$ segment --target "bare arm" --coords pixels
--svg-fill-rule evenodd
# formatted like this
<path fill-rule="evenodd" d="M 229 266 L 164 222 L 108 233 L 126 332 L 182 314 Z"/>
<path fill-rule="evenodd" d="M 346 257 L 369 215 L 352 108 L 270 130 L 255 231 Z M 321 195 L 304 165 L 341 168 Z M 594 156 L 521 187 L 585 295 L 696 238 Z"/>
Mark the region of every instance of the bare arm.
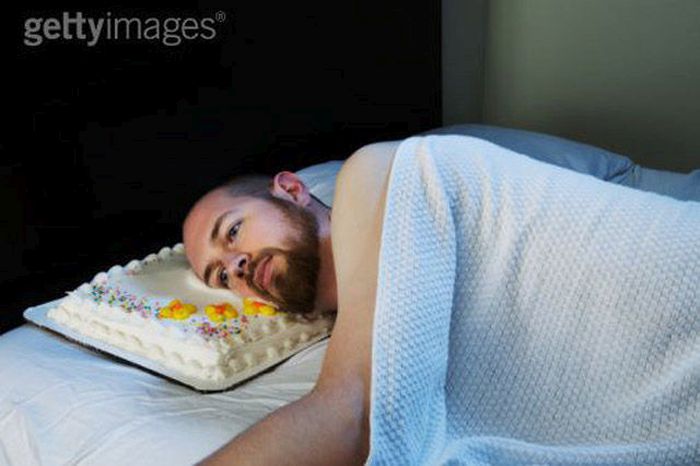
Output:
<path fill-rule="evenodd" d="M 376 290 L 377 268 L 386 182 L 388 173 L 397 143 L 381 143 L 363 147 L 349 158 L 338 176 L 331 223 L 334 261 L 338 286 L 338 313 L 335 326 L 317 383 L 310 393 L 298 400 L 272 413 L 199 464 L 209 466 L 234 464 L 239 465 L 295 464 L 314 465 L 351 465 L 364 463 L 369 452 L 369 419 L 372 319 Z"/>
<path fill-rule="evenodd" d="M 221 465 L 298 465 L 361 464 L 358 448 L 360 430 L 357 418 L 347 410 L 348 400 L 336 392 L 322 392 L 315 389 L 300 399 L 272 413 L 233 440 L 199 464 L 208 466 Z"/>

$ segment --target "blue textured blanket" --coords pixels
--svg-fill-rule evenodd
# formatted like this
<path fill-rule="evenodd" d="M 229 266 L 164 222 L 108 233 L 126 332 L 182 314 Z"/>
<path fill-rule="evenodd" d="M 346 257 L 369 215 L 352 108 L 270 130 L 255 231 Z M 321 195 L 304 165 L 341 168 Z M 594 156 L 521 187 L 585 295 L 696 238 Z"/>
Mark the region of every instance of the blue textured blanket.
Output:
<path fill-rule="evenodd" d="M 700 205 L 615 185 L 534 160 L 471 136 L 432 136 L 406 138 L 399 147 L 391 171 L 383 229 L 373 335 L 369 464 L 565 465 L 653 465 L 700 464 Z"/>

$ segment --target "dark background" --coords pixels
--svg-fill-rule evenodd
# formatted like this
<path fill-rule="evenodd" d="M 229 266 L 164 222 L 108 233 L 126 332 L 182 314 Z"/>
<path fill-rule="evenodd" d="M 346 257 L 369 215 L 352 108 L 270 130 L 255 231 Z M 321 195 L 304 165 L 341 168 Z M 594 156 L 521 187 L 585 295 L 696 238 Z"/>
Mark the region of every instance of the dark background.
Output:
<path fill-rule="evenodd" d="M 254 171 L 271 174 L 280 169 L 294 170 L 326 160 L 344 159 L 361 146 L 374 141 L 402 138 L 440 125 L 440 2 L 407 2 L 398 0 L 337 2 L 323 1 L 283 2 L 182 2 L 148 6 L 141 2 L 137 8 L 124 3 L 62 3 L 58 7 L 29 2 L 2 16 L 2 130 L 0 137 L 0 333 L 23 323 L 23 309 L 53 300 L 115 264 L 122 264 L 181 241 L 180 225 L 190 205 L 207 190 L 235 173 Z M 193 40 L 174 47 L 146 41 L 100 41 L 92 48 L 79 41 L 49 40 L 37 48 L 23 45 L 25 18 L 59 16 L 65 11 L 79 11 L 86 16 L 117 16 L 202 18 L 223 10 L 227 18 L 216 25 L 217 37 L 212 41 Z"/>

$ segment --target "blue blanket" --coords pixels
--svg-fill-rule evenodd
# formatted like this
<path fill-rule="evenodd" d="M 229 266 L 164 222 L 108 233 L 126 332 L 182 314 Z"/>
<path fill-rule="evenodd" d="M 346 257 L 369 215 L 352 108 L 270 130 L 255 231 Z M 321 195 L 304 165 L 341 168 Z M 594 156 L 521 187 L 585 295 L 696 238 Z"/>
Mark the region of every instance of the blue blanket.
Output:
<path fill-rule="evenodd" d="M 406 138 L 399 147 L 391 171 L 383 229 L 373 335 L 369 464 L 406 465 L 418 464 L 525 465 L 700 464 L 700 204 L 627 188 L 527 158 L 502 147 L 467 136 L 432 136 Z"/>

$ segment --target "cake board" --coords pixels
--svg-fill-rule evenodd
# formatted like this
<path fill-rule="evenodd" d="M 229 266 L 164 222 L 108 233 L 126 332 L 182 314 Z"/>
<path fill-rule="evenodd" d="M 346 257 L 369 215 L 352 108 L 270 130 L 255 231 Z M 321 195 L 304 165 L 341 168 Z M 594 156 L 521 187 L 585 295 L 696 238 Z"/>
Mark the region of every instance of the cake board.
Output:
<path fill-rule="evenodd" d="M 47 315 L 48 311 L 58 305 L 62 299 L 58 299 L 41 305 L 27 308 L 23 314 L 25 319 L 35 325 L 95 351 L 117 359 L 156 375 L 204 394 L 227 391 L 235 388 L 257 376 L 267 372 L 296 354 L 318 342 L 328 338 L 330 334 L 321 333 L 312 337 L 307 341 L 296 346 L 293 351 L 268 360 L 253 367 L 239 372 L 230 377 L 217 381 L 210 381 L 206 382 L 180 373 L 158 362 L 110 344 L 79 333 L 69 327 L 49 319 Z"/>

